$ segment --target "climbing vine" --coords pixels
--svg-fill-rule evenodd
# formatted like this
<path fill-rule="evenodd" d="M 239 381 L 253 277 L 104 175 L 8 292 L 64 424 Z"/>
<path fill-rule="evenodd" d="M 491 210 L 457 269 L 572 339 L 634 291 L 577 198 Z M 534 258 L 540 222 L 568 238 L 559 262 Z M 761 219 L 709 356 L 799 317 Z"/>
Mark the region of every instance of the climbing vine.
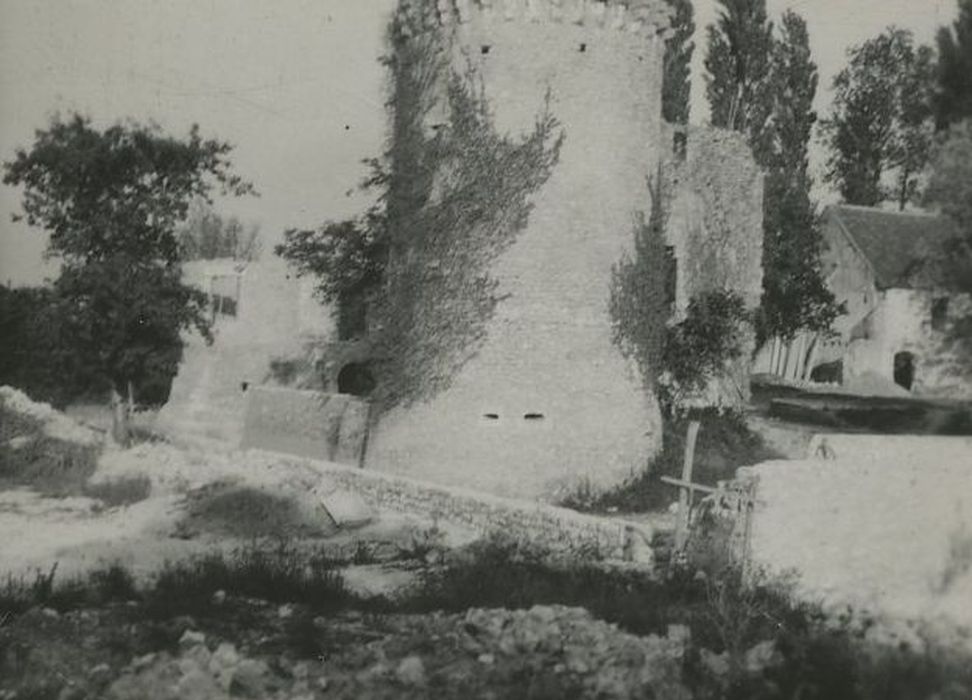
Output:
<path fill-rule="evenodd" d="M 648 220 L 639 212 L 634 223 L 634 244 L 632 253 L 624 253 L 620 261 L 613 267 L 609 303 L 609 312 L 612 320 L 613 340 L 625 356 L 635 359 L 646 389 L 653 392 L 659 390 L 658 381 L 664 357 L 667 322 L 672 314 L 665 269 L 666 251 L 665 229 L 668 217 L 668 199 L 666 182 L 659 171 L 649 183 L 651 198 L 651 212 Z"/>
<path fill-rule="evenodd" d="M 613 270 L 609 304 L 613 330 L 613 340 L 625 356 L 635 360 L 647 390 L 655 393 L 666 415 L 673 415 L 687 395 L 704 390 L 707 384 L 724 370 L 727 363 L 741 356 L 746 326 L 752 321 L 741 296 L 731 290 L 712 289 L 698 293 L 690 299 L 683 317 L 676 322 L 669 254 L 666 234 L 671 196 L 667 179 L 660 172 L 649 183 L 652 203 L 651 214 L 646 221 L 642 214 L 635 222 L 633 254 L 624 254 Z"/>
<path fill-rule="evenodd" d="M 518 139 L 500 136 L 493 127 L 484 97 L 473 90 L 473 78 L 451 73 L 446 91 L 448 121 L 431 137 L 417 130 L 400 136 L 421 141 L 421 148 L 399 143 L 399 155 L 413 155 L 418 159 L 411 168 L 434 174 L 424 182 L 425 191 L 415 191 L 415 180 L 403 184 L 409 191 L 401 197 L 392 179 L 389 190 L 389 230 L 393 232 L 385 292 L 381 311 L 382 329 L 379 348 L 380 398 L 384 405 L 406 404 L 432 396 L 447 387 L 458 370 L 477 351 L 499 299 L 496 280 L 488 274 L 491 262 L 509 246 L 526 226 L 531 206 L 529 198 L 547 180 L 556 162 L 562 140 L 556 122 L 545 106 L 530 134 Z"/>

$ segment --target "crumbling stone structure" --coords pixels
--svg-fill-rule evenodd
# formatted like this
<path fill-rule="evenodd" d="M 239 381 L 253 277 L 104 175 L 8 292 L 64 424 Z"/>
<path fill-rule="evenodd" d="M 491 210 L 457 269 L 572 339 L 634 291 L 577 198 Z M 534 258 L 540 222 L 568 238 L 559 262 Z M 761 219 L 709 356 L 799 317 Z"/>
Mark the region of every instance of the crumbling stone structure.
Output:
<path fill-rule="evenodd" d="M 695 291 L 717 287 L 738 289 L 755 305 L 760 285 L 761 182 L 758 170 L 739 141 L 710 130 L 677 135 L 663 124 L 661 113 L 662 63 L 670 12 L 664 0 L 610 1 L 574 0 L 442 0 L 433 9 L 434 20 L 421 31 L 436 33 L 450 69 L 444 79 L 462 75 L 485 101 L 493 127 L 499 134 L 528 135 L 536 126 L 539 112 L 547 108 L 564 135 L 552 173 L 530 197 L 527 223 L 489 266 L 497 302 L 466 361 L 454 370 L 447 387 L 430 397 L 383 412 L 369 437 L 366 467 L 509 495 L 554 498 L 583 484 L 599 489 L 615 485 L 640 470 L 662 441 L 659 406 L 643 376 L 612 340 L 612 319 L 608 309 L 613 267 L 632 246 L 636 222 L 649 220 L 653 204 L 649 182 L 669 162 L 676 181 L 671 244 L 683 266 L 678 295 L 683 306 Z M 432 106 L 425 112 L 428 131 L 450 128 L 448 110 Z M 431 0 L 401 0 L 400 11 L 429 15 Z M 405 41 L 424 41 L 419 34 Z"/>

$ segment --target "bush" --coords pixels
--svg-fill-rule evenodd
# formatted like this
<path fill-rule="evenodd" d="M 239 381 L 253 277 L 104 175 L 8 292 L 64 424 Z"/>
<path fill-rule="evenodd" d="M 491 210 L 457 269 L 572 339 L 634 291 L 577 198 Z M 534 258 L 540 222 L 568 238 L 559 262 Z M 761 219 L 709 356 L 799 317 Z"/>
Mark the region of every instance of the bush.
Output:
<path fill-rule="evenodd" d="M 155 578 L 144 594 L 145 612 L 156 620 L 182 614 L 205 615 L 212 612 L 212 598 L 217 591 L 279 603 L 296 602 L 307 606 L 317 612 L 333 612 L 350 606 L 354 599 L 345 589 L 340 576 L 335 570 L 337 563 L 321 555 L 309 556 L 283 545 L 271 551 L 253 546 L 237 550 L 230 555 L 213 554 L 166 566 Z"/>

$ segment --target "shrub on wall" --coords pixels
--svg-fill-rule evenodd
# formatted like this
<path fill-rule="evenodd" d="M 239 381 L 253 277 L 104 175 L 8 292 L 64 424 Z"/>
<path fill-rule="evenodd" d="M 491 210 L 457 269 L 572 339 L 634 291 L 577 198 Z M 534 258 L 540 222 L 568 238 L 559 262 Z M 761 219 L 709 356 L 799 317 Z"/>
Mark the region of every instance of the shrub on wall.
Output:
<path fill-rule="evenodd" d="M 724 370 L 727 363 L 740 357 L 742 353 L 743 336 L 751 318 L 740 295 L 730 290 L 702 292 L 690 300 L 685 319 L 669 327 L 666 336 L 663 361 L 663 371 L 667 376 L 665 385 L 675 403 L 686 394 L 703 391 L 708 383 Z"/>

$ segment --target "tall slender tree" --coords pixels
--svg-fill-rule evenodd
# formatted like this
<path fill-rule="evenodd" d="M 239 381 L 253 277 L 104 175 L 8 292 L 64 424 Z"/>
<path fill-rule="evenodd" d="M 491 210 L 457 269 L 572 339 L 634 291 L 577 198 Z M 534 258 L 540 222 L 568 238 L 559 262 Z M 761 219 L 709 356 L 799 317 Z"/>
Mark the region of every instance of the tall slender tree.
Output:
<path fill-rule="evenodd" d="M 836 185 L 847 203 L 873 206 L 888 198 L 894 199 L 902 209 L 916 197 L 918 177 L 927 162 L 932 136 L 931 110 L 934 62 L 933 53 L 929 47 L 915 45 L 911 31 L 890 27 L 884 33 L 849 50 L 849 64 L 834 79 L 834 99 L 831 117 L 823 122 L 822 134 L 831 151 L 826 179 Z M 886 174 L 894 174 L 894 187 L 888 189 L 883 181 Z"/>
<path fill-rule="evenodd" d="M 936 126 L 939 131 L 944 131 L 952 124 L 972 116 L 972 0 L 958 0 L 959 14 L 952 27 L 941 27 L 937 33 L 936 40 L 938 50 L 937 89 L 934 102 Z"/>
<path fill-rule="evenodd" d="M 691 62 L 695 47 L 692 38 L 695 32 L 694 11 L 691 0 L 668 0 L 674 11 L 673 23 L 674 33 L 666 42 L 664 59 L 663 85 L 662 90 L 663 118 L 672 124 L 688 124 L 690 109 L 691 79 L 690 81 Z"/>
<path fill-rule="evenodd" d="M 764 261 L 763 294 L 757 329 L 761 339 L 774 335 L 788 340 L 802 329 L 821 332 L 829 329 L 839 310 L 822 274 L 820 259 L 822 240 L 816 221 L 815 208 L 810 195 L 813 180 L 809 174 L 809 141 L 817 117 L 813 108 L 818 82 L 817 66 L 812 59 L 806 22 L 796 12 L 788 11 L 782 17 L 778 36 L 774 38 L 769 79 L 769 92 L 772 97 L 772 124 L 764 138 L 772 141 L 763 163 L 767 173 L 764 195 Z"/>
<path fill-rule="evenodd" d="M 716 23 L 707 27 L 708 51 L 705 61 L 706 74 L 706 92 L 711 110 L 712 125 L 741 132 L 746 135 L 758 161 L 762 165 L 771 148 L 771 140 L 768 136 L 767 127 L 772 111 L 772 100 L 769 81 L 773 40 L 773 26 L 767 17 L 765 0 L 718 0 L 722 8 Z"/>
<path fill-rule="evenodd" d="M 765 0 L 719 0 L 724 8 L 717 23 L 708 28 L 709 42 L 707 88 L 713 124 L 744 133 L 758 163 L 767 174 L 764 195 L 764 289 L 757 326 L 760 341 L 774 335 L 788 339 L 804 328 L 819 331 L 828 329 L 839 311 L 819 269 L 821 244 L 810 193 L 812 183 L 808 170 L 808 144 L 816 116 L 812 108 L 818 81 L 817 68 L 812 59 L 805 21 L 795 12 L 785 13 L 777 33 L 766 14 Z"/>

